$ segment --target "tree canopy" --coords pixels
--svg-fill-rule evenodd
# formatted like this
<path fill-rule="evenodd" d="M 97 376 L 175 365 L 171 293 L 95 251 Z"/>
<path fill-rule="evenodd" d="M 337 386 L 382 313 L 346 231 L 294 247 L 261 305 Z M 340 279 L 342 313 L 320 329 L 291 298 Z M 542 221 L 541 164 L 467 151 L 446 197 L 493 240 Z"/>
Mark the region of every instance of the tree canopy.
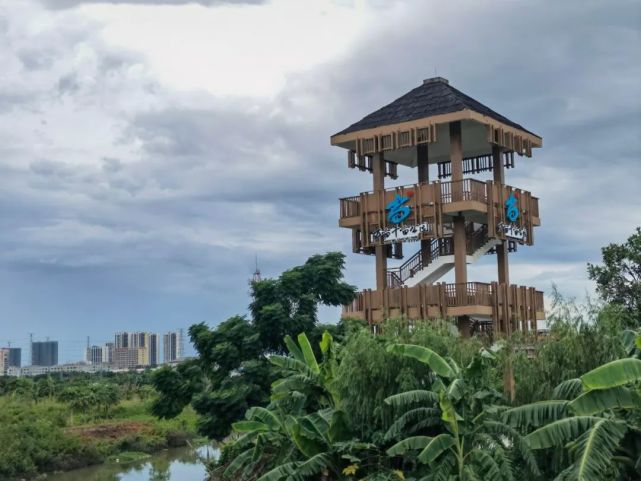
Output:
<path fill-rule="evenodd" d="M 641 326 L 641 227 L 637 227 L 635 233 L 629 237 L 624 244 L 610 244 L 602 249 L 603 265 L 588 264 L 589 277 L 596 282 L 598 292 L 605 301 L 621 305 L 626 309 L 629 316 L 629 324 L 633 326 Z"/>
<path fill-rule="evenodd" d="M 175 367 L 163 367 L 154 374 L 154 384 L 160 395 L 153 404 L 153 412 L 160 417 L 175 417 L 190 403 L 201 416 L 200 431 L 215 439 L 224 438 L 230 431 L 232 423 L 242 418 L 246 410 L 252 405 L 261 406 L 268 404 L 271 383 L 276 379 L 275 369 L 267 360 L 268 355 L 286 352 L 285 338 L 306 331 L 315 342 L 323 334 L 318 326 L 317 311 L 319 305 L 336 306 L 348 303 L 354 298 L 355 287 L 343 282 L 344 255 L 335 251 L 324 255 L 313 255 L 302 265 L 283 272 L 278 278 L 256 281 L 251 284 L 250 320 L 243 316 L 233 316 L 211 329 L 204 322 L 190 327 L 189 335 L 199 357 Z M 333 332 L 341 336 L 334 327 Z"/>

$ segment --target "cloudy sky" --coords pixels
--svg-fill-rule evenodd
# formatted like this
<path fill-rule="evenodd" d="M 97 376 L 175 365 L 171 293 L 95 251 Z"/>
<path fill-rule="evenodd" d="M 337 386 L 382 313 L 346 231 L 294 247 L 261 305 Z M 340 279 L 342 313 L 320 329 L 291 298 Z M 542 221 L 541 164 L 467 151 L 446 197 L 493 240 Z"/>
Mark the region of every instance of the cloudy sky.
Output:
<path fill-rule="evenodd" d="M 633 1 L 339 1 L 118 0 L 0 0 L 0 344 L 26 345 L 28 334 L 60 340 L 62 360 L 79 359 L 87 335 L 96 343 L 110 340 L 114 331 L 124 329 L 164 331 L 202 321 L 214 324 L 246 309 L 255 256 L 264 275 L 272 276 L 318 252 L 350 249 L 350 232 L 337 228 L 338 198 L 371 189 L 371 176 L 345 168 L 345 152 L 329 145 L 329 136 L 437 74 L 448 78 L 451 84 L 545 138 L 543 147 L 508 173 L 508 182 L 540 197 L 542 226 L 536 230 L 536 246 L 521 249 L 511 258 L 512 281 L 546 290 L 555 282 L 566 294 L 580 297 L 594 289 L 586 277 L 586 261 L 599 261 L 601 245 L 625 240 L 641 222 L 641 2 Z M 374 283 L 372 258 L 348 254 L 347 279 L 363 288 Z M 490 280 L 496 275 L 493 260 L 488 256 L 469 270 L 471 279 Z M 416 171 L 405 171 L 397 183 L 413 182 Z M 327 310 L 324 321 L 336 320 L 337 311 Z"/>

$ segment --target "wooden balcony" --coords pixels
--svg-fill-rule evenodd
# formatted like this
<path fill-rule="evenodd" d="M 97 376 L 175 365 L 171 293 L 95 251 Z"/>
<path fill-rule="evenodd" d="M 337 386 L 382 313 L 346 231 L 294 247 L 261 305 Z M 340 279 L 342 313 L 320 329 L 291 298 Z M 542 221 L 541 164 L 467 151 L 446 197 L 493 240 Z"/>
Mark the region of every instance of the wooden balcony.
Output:
<path fill-rule="evenodd" d="M 386 233 L 404 231 L 416 226 L 422 226 L 422 230 L 410 239 L 427 239 L 443 237 L 444 233 L 450 226 L 453 216 L 462 213 L 467 220 L 488 225 L 488 236 L 507 240 L 514 231 L 505 232 L 504 226 L 511 226 L 524 234 L 523 244 L 533 245 L 533 227 L 540 225 L 538 199 L 525 191 L 490 181 L 484 182 L 473 179 L 465 179 L 460 181 L 423 183 L 386 189 L 386 191 L 366 192 L 356 196 L 340 199 L 340 215 L 339 226 L 356 230 L 361 249 L 396 240 L 398 236 L 384 237 Z M 411 208 L 410 216 L 400 225 L 389 224 L 385 207 L 396 198 L 396 194 L 410 198 L 405 204 Z M 513 192 L 518 199 L 519 216 L 516 222 L 507 222 L 505 203 Z"/>
<path fill-rule="evenodd" d="M 545 319 L 543 293 L 530 287 L 494 283 L 482 283 L 474 282 L 463 284 L 435 284 L 431 285 L 421 284 L 414 287 L 389 288 L 381 290 L 366 290 L 359 293 L 353 303 L 343 307 L 343 317 L 353 317 L 365 320 L 370 324 L 377 324 L 388 318 L 405 317 L 411 320 L 418 320 L 464 316 L 481 319 L 492 320 L 493 332 L 509 333 L 519 330 L 537 332 L 537 320 Z"/>

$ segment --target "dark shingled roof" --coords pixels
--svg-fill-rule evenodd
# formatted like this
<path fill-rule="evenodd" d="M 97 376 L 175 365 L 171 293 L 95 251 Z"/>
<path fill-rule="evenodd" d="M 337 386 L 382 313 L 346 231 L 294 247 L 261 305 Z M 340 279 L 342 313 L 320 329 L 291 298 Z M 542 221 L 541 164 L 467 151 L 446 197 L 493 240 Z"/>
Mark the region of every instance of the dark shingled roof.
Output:
<path fill-rule="evenodd" d="M 423 84 L 387 105 L 372 113 L 335 135 L 339 135 L 366 129 L 388 125 L 469 109 L 494 119 L 507 125 L 535 135 L 520 125 L 510 120 L 453 87 L 449 83 L 446 79 L 439 77 L 425 80 Z"/>

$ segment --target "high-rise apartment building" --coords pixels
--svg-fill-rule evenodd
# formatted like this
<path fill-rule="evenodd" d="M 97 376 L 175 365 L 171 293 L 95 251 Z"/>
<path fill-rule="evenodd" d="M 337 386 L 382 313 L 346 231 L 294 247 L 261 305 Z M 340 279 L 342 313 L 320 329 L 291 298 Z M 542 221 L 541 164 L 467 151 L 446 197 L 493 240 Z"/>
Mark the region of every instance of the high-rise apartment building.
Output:
<path fill-rule="evenodd" d="M 0 376 L 4 376 L 7 375 L 7 371 L 9 367 L 9 350 L 5 348 L 0 348 Z"/>
<path fill-rule="evenodd" d="M 6 349 L 10 350 L 9 351 L 9 367 L 21 367 L 21 348 L 12 348 L 10 347 Z"/>
<path fill-rule="evenodd" d="M 130 347 L 129 344 L 129 333 L 127 332 L 120 332 L 115 334 L 115 340 L 114 347 L 117 348 L 123 348 Z"/>
<path fill-rule="evenodd" d="M 113 364 L 116 369 L 132 369 L 144 365 L 145 359 L 146 348 L 136 348 L 132 347 L 120 348 L 116 347 L 113 351 Z"/>
<path fill-rule="evenodd" d="M 103 363 L 103 347 L 94 345 L 87 348 L 86 359 L 88 363 L 93 364 L 99 364 Z"/>
<path fill-rule="evenodd" d="M 160 338 L 159 334 L 155 333 L 150 333 L 149 338 L 149 343 L 148 347 L 149 355 L 149 365 L 156 366 L 160 364 Z"/>
<path fill-rule="evenodd" d="M 58 341 L 45 341 L 41 342 L 31 342 L 31 364 L 35 366 L 52 366 L 58 364 Z"/>
<path fill-rule="evenodd" d="M 7 367 L 21 367 L 21 349 L 19 348 L 5 347 L 7 348 L 0 348 L 1 350 L 6 351 L 6 360 L 4 369 L 6 373 Z"/>
<path fill-rule="evenodd" d="M 163 342 L 164 346 L 163 359 L 165 363 L 179 361 L 183 357 L 182 338 L 182 331 L 176 331 L 174 332 L 169 332 L 163 335 Z"/>
<path fill-rule="evenodd" d="M 112 364 L 113 362 L 114 343 L 106 343 L 102 348 L 102 363 L 108 364 Z"/>

